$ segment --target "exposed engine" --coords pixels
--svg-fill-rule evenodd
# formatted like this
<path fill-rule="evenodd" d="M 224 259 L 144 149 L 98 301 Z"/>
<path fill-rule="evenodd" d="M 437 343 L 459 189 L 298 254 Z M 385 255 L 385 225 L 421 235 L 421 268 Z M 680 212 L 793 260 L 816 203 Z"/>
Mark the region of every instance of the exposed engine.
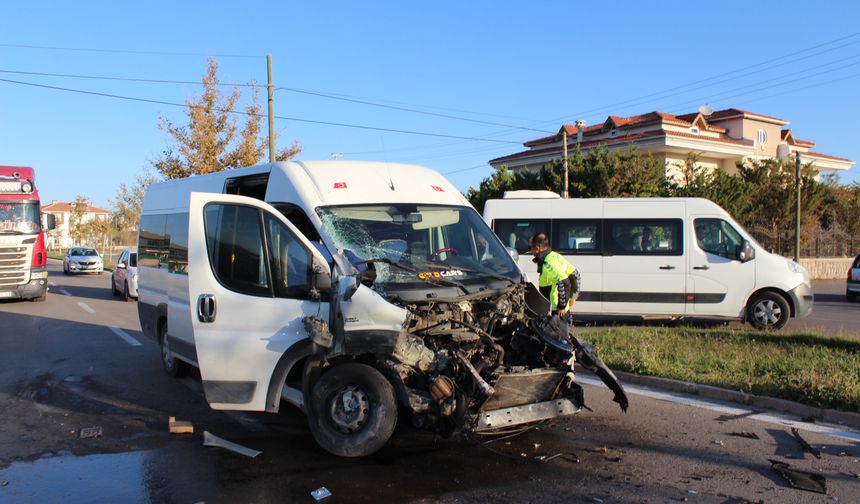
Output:
<path fill-rule="evenodd" d="M 528 308 L 526 286 L 521 284 L 485 297 L 474 297 L 454 302 L 435 300 L 404 306 L 410 313 L 392 353 L 383 355 L 377 354 L 375 365 L 394 385 L 399 404 L 411 410 L 414 425 L 447 434 L 458 430 L 489 431 L 574 413 L 584 406 L 582 390 L 575 380 L 573 365 L 576 361 L 599 375 L 616 394 L 615 400 L 626 411 L 627 399 L 616 379 L 590 346 L 570 335 L 566 324 L 557 317 L 541 317 Z"/>

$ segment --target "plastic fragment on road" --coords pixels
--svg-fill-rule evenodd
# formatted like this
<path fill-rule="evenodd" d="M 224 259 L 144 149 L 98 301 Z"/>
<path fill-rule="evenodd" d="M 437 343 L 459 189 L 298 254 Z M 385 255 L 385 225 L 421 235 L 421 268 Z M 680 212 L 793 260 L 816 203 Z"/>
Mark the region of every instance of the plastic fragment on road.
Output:
<path fill-rule="evenodd" d="M 768 459 L 771 463 L 774 470 L 787 481 L 792 488 L 823 494 L 827 494 L 826 485 L 826 478 L 822 475 L 800 470 L 792 469 L 790 465 L 773 459 Z"/>
<path fill-rule="evenodd" d="M 203 431 L 204 437 L 203 445 L 205 446 L 222 448 L 250 458 L 254 458 L 260 454 L 261 452 L 220 438 L 206 431 Z"/>
<path fill-rule="evenodd" d="M 99 426 L 95 426 L 80 429 L 79 438 L 82 439 L 102 437 L 103 433 L 103 428 Z"/>
<path fill-rule="evenodd" d="M 4 487 L 9 485 L 9 481 L 5 480 L 0 480 L 0 487 Z"/>
<path fill-rule="evenodd" d="M 194 431 L 192 423 L 187 421 L 177 421 L 175 416 L 170 416 L 168 421 L 169 433 L 174 434 L 193 433 Z"/>
<path fill-rule="evenodd" d="M 808 452 L 817 458 L 817 459 L 821 459 L 821 455 L 819 450 L 811 446 L 800 434 L 797 428 L 792 427 L 791 429 L 792 433 L 797 440 L 800 444 L 804 452 Z"/>
<path fill-rule="evenodd" d="M 316 500 L 314 501 L 319 501 L 328 497 L 332 496 L 332 494 L 327 488 L 323 486 L 311 492 L 311 496 Z"/>

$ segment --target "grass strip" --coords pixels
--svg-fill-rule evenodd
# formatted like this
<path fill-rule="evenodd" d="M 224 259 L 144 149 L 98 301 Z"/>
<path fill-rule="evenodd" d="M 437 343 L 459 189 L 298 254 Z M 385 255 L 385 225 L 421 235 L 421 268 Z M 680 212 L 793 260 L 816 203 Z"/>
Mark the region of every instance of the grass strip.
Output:
<path fill-rule="evenodd" d="M 581 336 L 597 345 L 602 359 L 613 369 L 698 383 L 799 402 L 813 406 L 860 412 L 860 340 L 823 336 L 812 333 L 773 333 L 750 330 L 649 327 L 645 328 L 613 327 L 588 332 Z"/>

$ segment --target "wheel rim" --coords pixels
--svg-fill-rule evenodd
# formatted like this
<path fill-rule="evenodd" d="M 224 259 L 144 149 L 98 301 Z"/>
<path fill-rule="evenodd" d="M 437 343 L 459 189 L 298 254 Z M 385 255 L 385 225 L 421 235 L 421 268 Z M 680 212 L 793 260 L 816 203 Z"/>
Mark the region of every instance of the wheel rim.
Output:
<path fill-rule="evenodd" d="M 369 418 L 370 412 L 370 405 L 367 394 L 362 390 L 355 386 L 349 385 L 342 388 L 330 397 L 329 404 L 329 417 L 335 428 L 343 434 L 351 434 L 361 429 Z"/>
<path fill-rule="evenodd" d="M 162 357 L 165 367 L 169 369 L 173 367 L 174 363 L 174 358 L 170 349 L 165 335 L 162 341 L 162 347 L 161 345 L 162 353 Z"/>
<path fill-rule="evenodd" d="M 762 326 L 772 326 L 777 324 L 780 320 L 782 316 L 782 310 L 778 303 L 770 299 L 766 299 L 758 302 L 755 306 L 753 316 L 755 321 Z"/>

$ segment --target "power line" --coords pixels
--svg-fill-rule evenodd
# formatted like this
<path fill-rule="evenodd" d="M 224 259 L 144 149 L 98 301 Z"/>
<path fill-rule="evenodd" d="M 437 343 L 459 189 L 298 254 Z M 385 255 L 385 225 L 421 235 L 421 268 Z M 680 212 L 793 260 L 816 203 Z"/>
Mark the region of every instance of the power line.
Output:
<path fill-rule="evenodd" d="M 150 51 L 136 50 L 109 49 L 49 46 L 17 44 L 0 44 L 0 47 L 27 49 L 47 50 L 68 51 L 85 52 L 106 53 L 127 54 L 148 55 L 171 56 L 184 56 L 232 58 L 252 59 L 265 58 L 264 56 L 252 55 L 214 53 L 210 54 L 199 53 L 177 52 Z"/>
<path fill-rule="evenodd" d="M 151 79 L 88 75 L 55 73 L 39 72 L 23 71 L 0 69 L 0 73 L 23 75 L 69 78 L 116 81 L 122 81 L 148 83 L 180 84 L 203 85 L 201 81 L 168 80 L 166 79 Z M 266 87 L 265 85 L 244 83 L 216 83 L 217 86 L 240 87 Z"/>
<path fill-rule="evenodd" d="M 306 123 L 388 132 L 464 140 L 478 141 L 498 143 L 518 144 L 521 142 L 471 137 L 419 131 L 377 127 L 352 124 L 275 115 L 273 118 Z M 204 108 L 181 103 L 112 94 L 46 85 L 0 78 L 0 82 L 4 82 L 34 87 L 110 98 L 188 108 Z M 218 108 L 219 111 L 233 114 L 266 118 L 266 115 L 223 109 Z"/>
<path fill-rule="evenodd" d="M 554 133 L 549 131 L 489 121 L 480 120 L 445 114 L 418 110 L 399 106 L 389 105 L 363 100 L 348 98 L 320 92 L 284 87 L 276 87 L 275 90 L 282 90 L 332 99 L 371 106 L 414 113 L 481 124 L 497 126 L 513 129 L 532 131 L 543 133 Z"/>

